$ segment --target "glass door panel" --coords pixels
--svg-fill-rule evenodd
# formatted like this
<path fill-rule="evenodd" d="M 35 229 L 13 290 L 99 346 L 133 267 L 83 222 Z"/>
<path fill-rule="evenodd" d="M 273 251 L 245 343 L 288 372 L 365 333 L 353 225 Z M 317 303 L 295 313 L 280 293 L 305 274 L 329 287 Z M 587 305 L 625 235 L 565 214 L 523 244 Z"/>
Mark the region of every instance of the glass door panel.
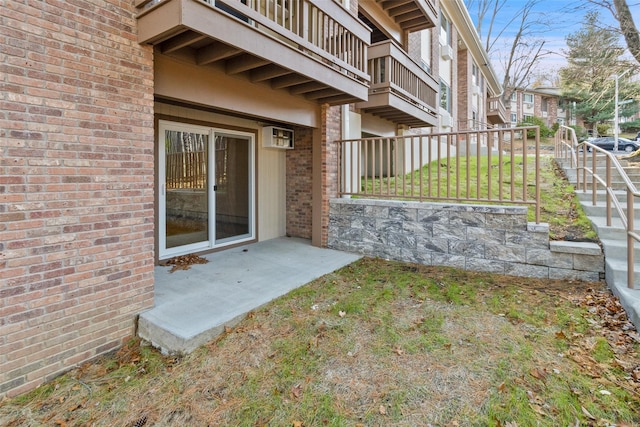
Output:
<path fill-rule="evenodd" d="M 221 133 L 215 133 L 215 240 L 217 244 L 249 237 L 252 233 L 252 205 L 251 170 L 252 158 L 251 154 L 252 140 L 249 136 Z"/>
<path fill-rule="evenodd" d="M 200 129 L 191 127 L 176 126 L 162 128 L 164 155 L 163 161 L 164 165 L 164 184 L 161 196 L 164 209 L 164 216 L 161 222 L 161 233 L 164 232 L 164 244 L 161 249 L 168 253 L 172 252 L 171 249 L 180 247 L 205 246 L 209 239 L 209 196 L 208 192 L 209 148 L 209 131 L 205 128 Z"/>

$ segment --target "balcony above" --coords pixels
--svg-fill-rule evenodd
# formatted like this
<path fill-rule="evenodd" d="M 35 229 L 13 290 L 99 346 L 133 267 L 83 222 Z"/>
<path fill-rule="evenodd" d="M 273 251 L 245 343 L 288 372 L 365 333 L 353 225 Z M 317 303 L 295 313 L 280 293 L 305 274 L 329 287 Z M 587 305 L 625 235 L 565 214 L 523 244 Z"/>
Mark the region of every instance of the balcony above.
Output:
<path fill-rule="evenodd" d="M 375 0 L 378 5 L 405 31 L 410 32 L 422 30 L 436 26 L 438 14 L 436 9 L 434 0 Z"/>
<path fill-rule="evenodd" d="M 492 97 L 487 100 L 488 107 L 487 108 L 487 120 L 492 124 L 503 124 L 508 122 L 508 119 L 506 109 L 502 101 L 501 97 Z"/>
<path fill-rule="evenodd" d="M 366 100 L 370 78 L 367 71 L 367 52 L 371 30 L 336 2 L 321 0 L 135 0 L 138 11 L 138 43 L 154 45 L 158 53 L 179 58 L 203 67 L 215 67 L 230 75 L 241 75 L 251 83 L 268 85 L 275 90 L 285 90 L 292 94 L 320 103 L 336 105 Z"/>
<path fill-rule="evenodd" d="M 364 111 L 399 124 L 415 127 L 425 127 L 437 125 L 437 95 L 439 86 L 435 79 L 414 61 L 391 40 L 374 44 L 369 50 L 369 68 L 372 80 L 368 101 L 357 103 L 356 107 Z"/>

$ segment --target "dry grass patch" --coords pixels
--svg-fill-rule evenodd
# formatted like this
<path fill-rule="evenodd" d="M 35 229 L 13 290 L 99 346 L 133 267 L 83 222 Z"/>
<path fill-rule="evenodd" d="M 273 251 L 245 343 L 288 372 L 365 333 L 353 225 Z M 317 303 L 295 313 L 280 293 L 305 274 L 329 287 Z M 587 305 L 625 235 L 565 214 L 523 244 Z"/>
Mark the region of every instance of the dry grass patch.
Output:
<path fill-rule="evenodd" d="M 0 424 L 12 426 L 56 425 L 137 426 L 434 426 L 505 426 L 634 425 L 640 423 L 640 401 L 635 373 L 638 345 L 635 332 L 621 316 L 614 332 L 593 307 L 607 306 L 611 299 L 596 305 L 593 294 L 602 290 L 601 284 L 527 279 L 365 259 L 296 290 L 256 312 L 221 337 L 182 359 L 168 358 L 135 341 L 115 355 L 81 367 L 27 395 L 1 403 Z M 616 344 L 624 337 L 625 345 Z"/>

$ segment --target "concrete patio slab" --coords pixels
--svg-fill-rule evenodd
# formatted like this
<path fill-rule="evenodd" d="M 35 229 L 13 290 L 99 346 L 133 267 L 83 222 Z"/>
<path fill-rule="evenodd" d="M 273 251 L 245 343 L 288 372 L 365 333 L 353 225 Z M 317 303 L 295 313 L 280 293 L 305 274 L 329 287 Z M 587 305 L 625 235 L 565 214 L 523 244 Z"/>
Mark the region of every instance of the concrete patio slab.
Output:
<path fill-rule="evenodd" d="M 231 327 L 240 321 L 251 311 L 315 279 L 358 260 L 361 256 L 312 246 L 308 240 L 284 237 L 239 247 L 203 256 L 209 263 L 192 265 L 189 270 L 180 270 L 170 273 L 170 267 L 155 267 L 155 307 L 140 314 L 138 325 L 138 335 L 168 354 L 188 353 L 222 333 L 225 327 Z"/>

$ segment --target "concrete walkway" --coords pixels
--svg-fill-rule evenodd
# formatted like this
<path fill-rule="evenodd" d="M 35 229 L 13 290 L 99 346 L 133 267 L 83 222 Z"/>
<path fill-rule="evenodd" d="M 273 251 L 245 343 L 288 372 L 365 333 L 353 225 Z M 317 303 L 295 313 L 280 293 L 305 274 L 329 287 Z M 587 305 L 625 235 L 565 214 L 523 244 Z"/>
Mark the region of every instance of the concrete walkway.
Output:
<path fill-rule="evenodd" d="M 210 261 L 206 264 L 192 265 L 189 270 L 179 270 L 169 274 L 170 267 L 155 267 L 155 308 L 141 313 L 138 323 L 138 335 L 166 353 L 188 353 L 222 333 L 226 326 L 232 326 L 244 319 L 247 313 L 315 279 L 358 260 L 361 256 L 312 246 L 308 240 L 292 238 L 278 238 L 203 256 Z"/>

